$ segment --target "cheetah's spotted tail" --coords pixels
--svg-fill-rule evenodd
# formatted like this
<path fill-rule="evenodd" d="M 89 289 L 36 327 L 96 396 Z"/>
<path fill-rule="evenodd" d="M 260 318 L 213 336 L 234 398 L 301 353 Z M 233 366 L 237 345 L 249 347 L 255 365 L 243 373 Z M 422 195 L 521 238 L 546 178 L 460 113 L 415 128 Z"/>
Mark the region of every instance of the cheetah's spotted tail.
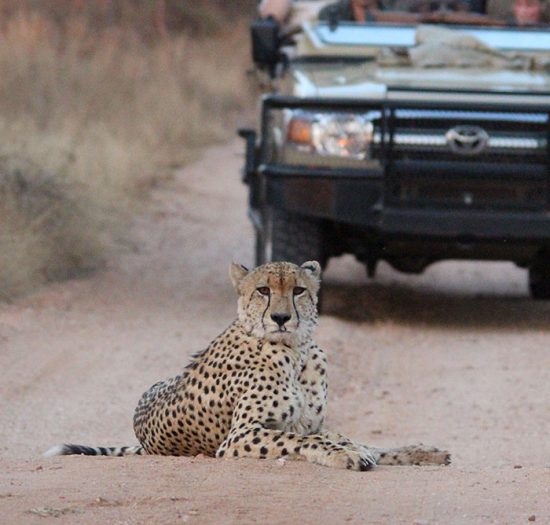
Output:
<path fill-rule="evenodd" d="M 44 457 L 50 457 L 58 455 L 79 455 L 102 456 L 117 456 L 142 455 L 146 454 L 142 446 L 127 447 L 93 447 L 71 444 L 64 444 L 52 447 L 43 454 Z"/>

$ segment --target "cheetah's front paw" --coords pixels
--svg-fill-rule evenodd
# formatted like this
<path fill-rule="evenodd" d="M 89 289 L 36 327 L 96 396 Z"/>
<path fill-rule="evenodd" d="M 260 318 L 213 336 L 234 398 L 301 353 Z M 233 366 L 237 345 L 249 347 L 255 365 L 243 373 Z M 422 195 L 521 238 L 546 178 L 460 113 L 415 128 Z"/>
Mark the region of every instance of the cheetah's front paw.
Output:
<path fill-rule="evenodd" d="M 354 450 L 345 449 L 337 452 L 332 456 L 332 460 L 329 462 L 329 466 L 351 470 L 360 471 L 366 471 L 371 469 L 376 465 L 376 461 L 373 455 L 367 450 L 358 451 Z"/>
<path fill-rule="evenodd" d="M 360 445 L 359 448 L 360 452 L 363 456 L 368 457 L 371 462 L 376 465 L 379 461 L 380 457 L 380 452 L 378 449 L 372 448 L 367 447 L 369 446 L 364 445 Z"/>

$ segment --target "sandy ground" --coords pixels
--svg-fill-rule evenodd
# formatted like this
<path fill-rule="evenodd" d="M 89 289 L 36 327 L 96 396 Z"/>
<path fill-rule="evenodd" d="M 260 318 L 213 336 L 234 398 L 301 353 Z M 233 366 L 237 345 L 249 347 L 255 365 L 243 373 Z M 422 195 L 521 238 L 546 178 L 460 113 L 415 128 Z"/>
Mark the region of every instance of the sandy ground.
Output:
<path fill-rule="evenodd" d="M 246 189 L 239 181 L 242 147 L 240 142 L 210 150 L 201 161 L 182 172 L 171 186 L 156 191 L 154 207 L 136 221 L 135 248 L 112 260 L 108 268 L 87 279 L 50 286 L 14 304 L 0 306 L 0 523 L 118 524 L 179 523 L 383 524 L 550 523 L 550 304 L 532 302 L 527 295 L 525 273 L 509 264 L 440 263 L 418 278 L 401 276 L 383 265 L 376 281 L 367 281 L 362 268 L 349 257 L 332 261 L 325 275 L 325 310 L 316 338 L 329 355 L 330 387 L 329 427 L 371 444 L 392 445 L 422 442 L 450 449 L 454 461 L 450 467 L 381 467 L 366 473 L 339 471 L 300 462 L 143 457 L 125 458 L 70 457 L 41 460 L 40 453 L 52 445 L 66 441 L 97 445 L 133 445 L 132 414 L 139 396 L 155 381 L 178 373 L 190 357 L 234 319 L 235 298 L 226 274 L 231 259 L 252 263 L 252 232 L 246 218 Z"/>

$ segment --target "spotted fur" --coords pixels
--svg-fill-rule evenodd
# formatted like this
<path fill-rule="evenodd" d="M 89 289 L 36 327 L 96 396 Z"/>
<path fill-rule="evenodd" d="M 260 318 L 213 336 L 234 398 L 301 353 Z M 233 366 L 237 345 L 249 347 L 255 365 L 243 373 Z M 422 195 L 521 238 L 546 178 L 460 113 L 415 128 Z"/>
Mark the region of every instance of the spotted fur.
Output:
<path fill-rule="evenodd" d="M 130 449 L 105 449 L 68 445 L 55 449 L 53 453 L 69 454 L 73 453 L 122 455 L 126 454 L 195 455 L 200 453 L 210 456 L 235 458 L 239 457 L 303 459 L 318 464 L 355 470 L 368 470 L 378 462 L 384 464 L 445 464 L 449 462 L 449 453 L 421 445 L 394 449 L 379 449 L 356 443 L 343 436 L 323 430 L 327 405 L 326 354 L 313 342 L 312 335 L 318 321 L 317 298 L 320 282 L 320 265 L 311 260 L 300 267 L 290 263 L 269 263 L 250 271 L 241 265 L 233 264 L 230 269 L 230 276 L 239 297 L 237 319 L 204 350 L 195 355 L 180 375 L 155 384 L 141 397 L 134 416 L 134 429 L 141 446 Z"/>

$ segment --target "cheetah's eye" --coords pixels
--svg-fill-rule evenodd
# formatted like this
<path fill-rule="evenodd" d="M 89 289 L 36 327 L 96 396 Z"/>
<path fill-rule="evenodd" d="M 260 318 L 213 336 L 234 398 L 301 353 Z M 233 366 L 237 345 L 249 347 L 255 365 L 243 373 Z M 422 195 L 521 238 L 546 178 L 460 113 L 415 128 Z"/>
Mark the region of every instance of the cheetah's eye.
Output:
<path fill-rule="evenodd" d="M 257 288 L 257 290 L 261 295 L 268 296 L 270 295 L 270 289 L 271 288 L 263 286 L 265 287 L 261 287 Z"/>
<path fill-rule="evenodd" d="M 303 287 L 294 287 L 293 291 L 293 295 L 296 296 L 300 295 L 304 293 L 306 289 Z"/>

